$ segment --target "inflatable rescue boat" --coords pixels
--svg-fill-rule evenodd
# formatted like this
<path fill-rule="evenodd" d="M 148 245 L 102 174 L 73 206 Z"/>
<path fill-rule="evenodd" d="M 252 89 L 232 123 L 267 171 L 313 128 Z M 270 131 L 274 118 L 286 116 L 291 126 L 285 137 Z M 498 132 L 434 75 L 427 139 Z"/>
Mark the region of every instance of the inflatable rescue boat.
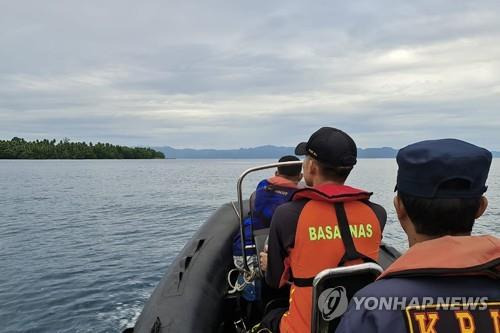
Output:
<path fill-rule="evenodd" d="M 246 175 L 252 172 L 284 165 L 292 165 L 301 162 L 285 162 L 265 165 L 247 170 L 239 177 L 237 187 L 238 201 L 225 204 L 215 211 L 193 236 L 174 260 L 146 303 L 134 327 L 126 329 L 123 333 L 187 333 L 202 332 L 227 333 L 244 332 L 245 321 L 258 320 L 258 316 L 265 312 L 267 303 L 249 310 L 242 302 L 238 293 L 230 293 L 230 272 L 234 269 L 232 248 L 234 235 L 240 231 L 242 238 L 242 244 L 246 244 L 243 229 L 243 217 L 248 214 L 248 200 L 242 200 L 242 182 Z M 378 266 L 385 269 L 400 255 L 397 250 L 386 244 L 381 244 Z M 245 267 L 249 268 L 245 259 Z M 272 295 L 268 299 L 272 303 Z"/>

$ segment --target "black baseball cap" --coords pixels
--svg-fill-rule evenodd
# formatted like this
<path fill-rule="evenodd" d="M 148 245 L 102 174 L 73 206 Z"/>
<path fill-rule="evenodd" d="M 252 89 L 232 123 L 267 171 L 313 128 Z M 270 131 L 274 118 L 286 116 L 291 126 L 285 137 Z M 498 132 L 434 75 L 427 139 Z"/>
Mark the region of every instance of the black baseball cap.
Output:
<path fill-rule="evenodd" d="M 322 163 L 328 166 L 335 167 L 345 167 L 354 166 L 357 161 L 357 148 L 353 139 L 346 133 L 338 129 L 330 127 L 323 127 L 313 133 L 307 142 L 303 142 L 297 145 L 295 152 L 296 155 L 308 155 Z"/>
<path fill-rule="evenodd" d="M 457 139 L 442 139 L 440 140 L 429 140 L 415 143 L 400 149 L 397 155 L 398 172 L 396 190 L 409 195 L 426 198 L 469 198 L 480 197 L 487 189 L 486 182 L 492 160 L 492 153 L 485 149 Z M 463 185 L 458 188 L 449 188 L 442 185 L 457 180 Z"/>
<path fill-rule="evenodd" d="M 278 173 L 282 175 L 291 176 L 299 176 L 302 170 L 302 165 L 298 164 L 297 165 L 293 165 L 283 166 L 278 167 Z M 295 156 L 291 155 L 288 155 L 281 157 L 278 162 L 283 162 L 300 161 L 300 159 Z"/>

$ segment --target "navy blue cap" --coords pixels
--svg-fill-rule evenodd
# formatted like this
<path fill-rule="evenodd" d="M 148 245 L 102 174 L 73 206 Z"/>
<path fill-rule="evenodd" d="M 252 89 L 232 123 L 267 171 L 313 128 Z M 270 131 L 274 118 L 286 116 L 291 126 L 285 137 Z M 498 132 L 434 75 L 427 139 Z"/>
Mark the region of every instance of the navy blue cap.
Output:
<path fill-rule="evenodd" d="M 492 159 L 491 151 L 457 139 L 441 139 L 424 141 L 409 145 L 401 149 L 397 155 L 398 170 L 396 190 L 409 195 L 427 198 L 469 198 L 481 196 L 487 189 L 486 182 Z M 445 183 L 451 180 L 458 180 L 466 186 L 460 188 L 439 188 Z"/>

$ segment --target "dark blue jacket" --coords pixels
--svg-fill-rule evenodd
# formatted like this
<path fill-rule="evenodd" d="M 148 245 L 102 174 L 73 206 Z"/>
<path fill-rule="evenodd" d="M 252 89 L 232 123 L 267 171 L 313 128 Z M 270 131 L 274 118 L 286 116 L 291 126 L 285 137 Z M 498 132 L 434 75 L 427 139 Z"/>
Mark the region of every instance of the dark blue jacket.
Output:
<path fill-rule="evenodd" d="M 402 332 L 461 332 L 460 325 L 464 331 L 474 325 L 476 332 L 494 332 L 500 328 L 500 269 L 500 240 L 491 236 L 473 237 L 451 237 L 447 236 L 436 240 L 424 242 L 414 246 L 385 271 L 379 280 L 362 289 L 356 294 L 336 331 L 341 333 L 350 332 L 387 332 L 391 333 Z M 456 304 L 449 308 L 436 306 L 440 303 Z"/>

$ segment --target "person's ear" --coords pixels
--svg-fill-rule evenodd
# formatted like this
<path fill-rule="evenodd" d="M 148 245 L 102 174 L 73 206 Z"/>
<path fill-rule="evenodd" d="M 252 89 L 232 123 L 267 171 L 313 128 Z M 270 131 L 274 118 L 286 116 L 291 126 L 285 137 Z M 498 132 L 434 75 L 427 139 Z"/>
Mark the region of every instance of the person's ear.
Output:
<path fill-rule="evenodd" d="M 415 233 L 414 226 L 409 218 L 405 207 L 401 199 L 398 195 L 396 195 L 393 201 L 397 216 L 400 224 L 405 233 L 407 234 L 408 238 L 410 244 L 413 244 L 413 240 L 411 239 Z"/>
<path fill-rule="evenodd" d="M 309 173 L 314 176 L 318 174 L 318 166 L 316 161 L 312 159 L 309 159 Z"/>
<path fill-rule="evenodd" d="M 482 196 L 480 200 L 480 205 L 478 210 L 475 216 L 475 219 L 477 219 L 483 215 L 488 206 L 488 199 L 484 196 Z"/>
<path fill-rule="evenodd" d="M 302 165 L 302 169 L 304 173 L 308 173 L 309 175 L 310 170 L 309 170 L 311 163 L 311 159 L 307 157 L 305 158 L 304 159 Z"/>
<path fill-rule="evenodd" d="M 408 217 L 406 209 L 402 201 L 398 195 L 397 194 L 394 198 L 393 202 L 397 215 L 397 216 L 400 221 L 407 218 Z"/>
<path fill-rule="evenodd" d="M 300 182 L 303 178 L 303 173 L 300 173 L 299 177 L 298 175 L 298 181 Z"/>

